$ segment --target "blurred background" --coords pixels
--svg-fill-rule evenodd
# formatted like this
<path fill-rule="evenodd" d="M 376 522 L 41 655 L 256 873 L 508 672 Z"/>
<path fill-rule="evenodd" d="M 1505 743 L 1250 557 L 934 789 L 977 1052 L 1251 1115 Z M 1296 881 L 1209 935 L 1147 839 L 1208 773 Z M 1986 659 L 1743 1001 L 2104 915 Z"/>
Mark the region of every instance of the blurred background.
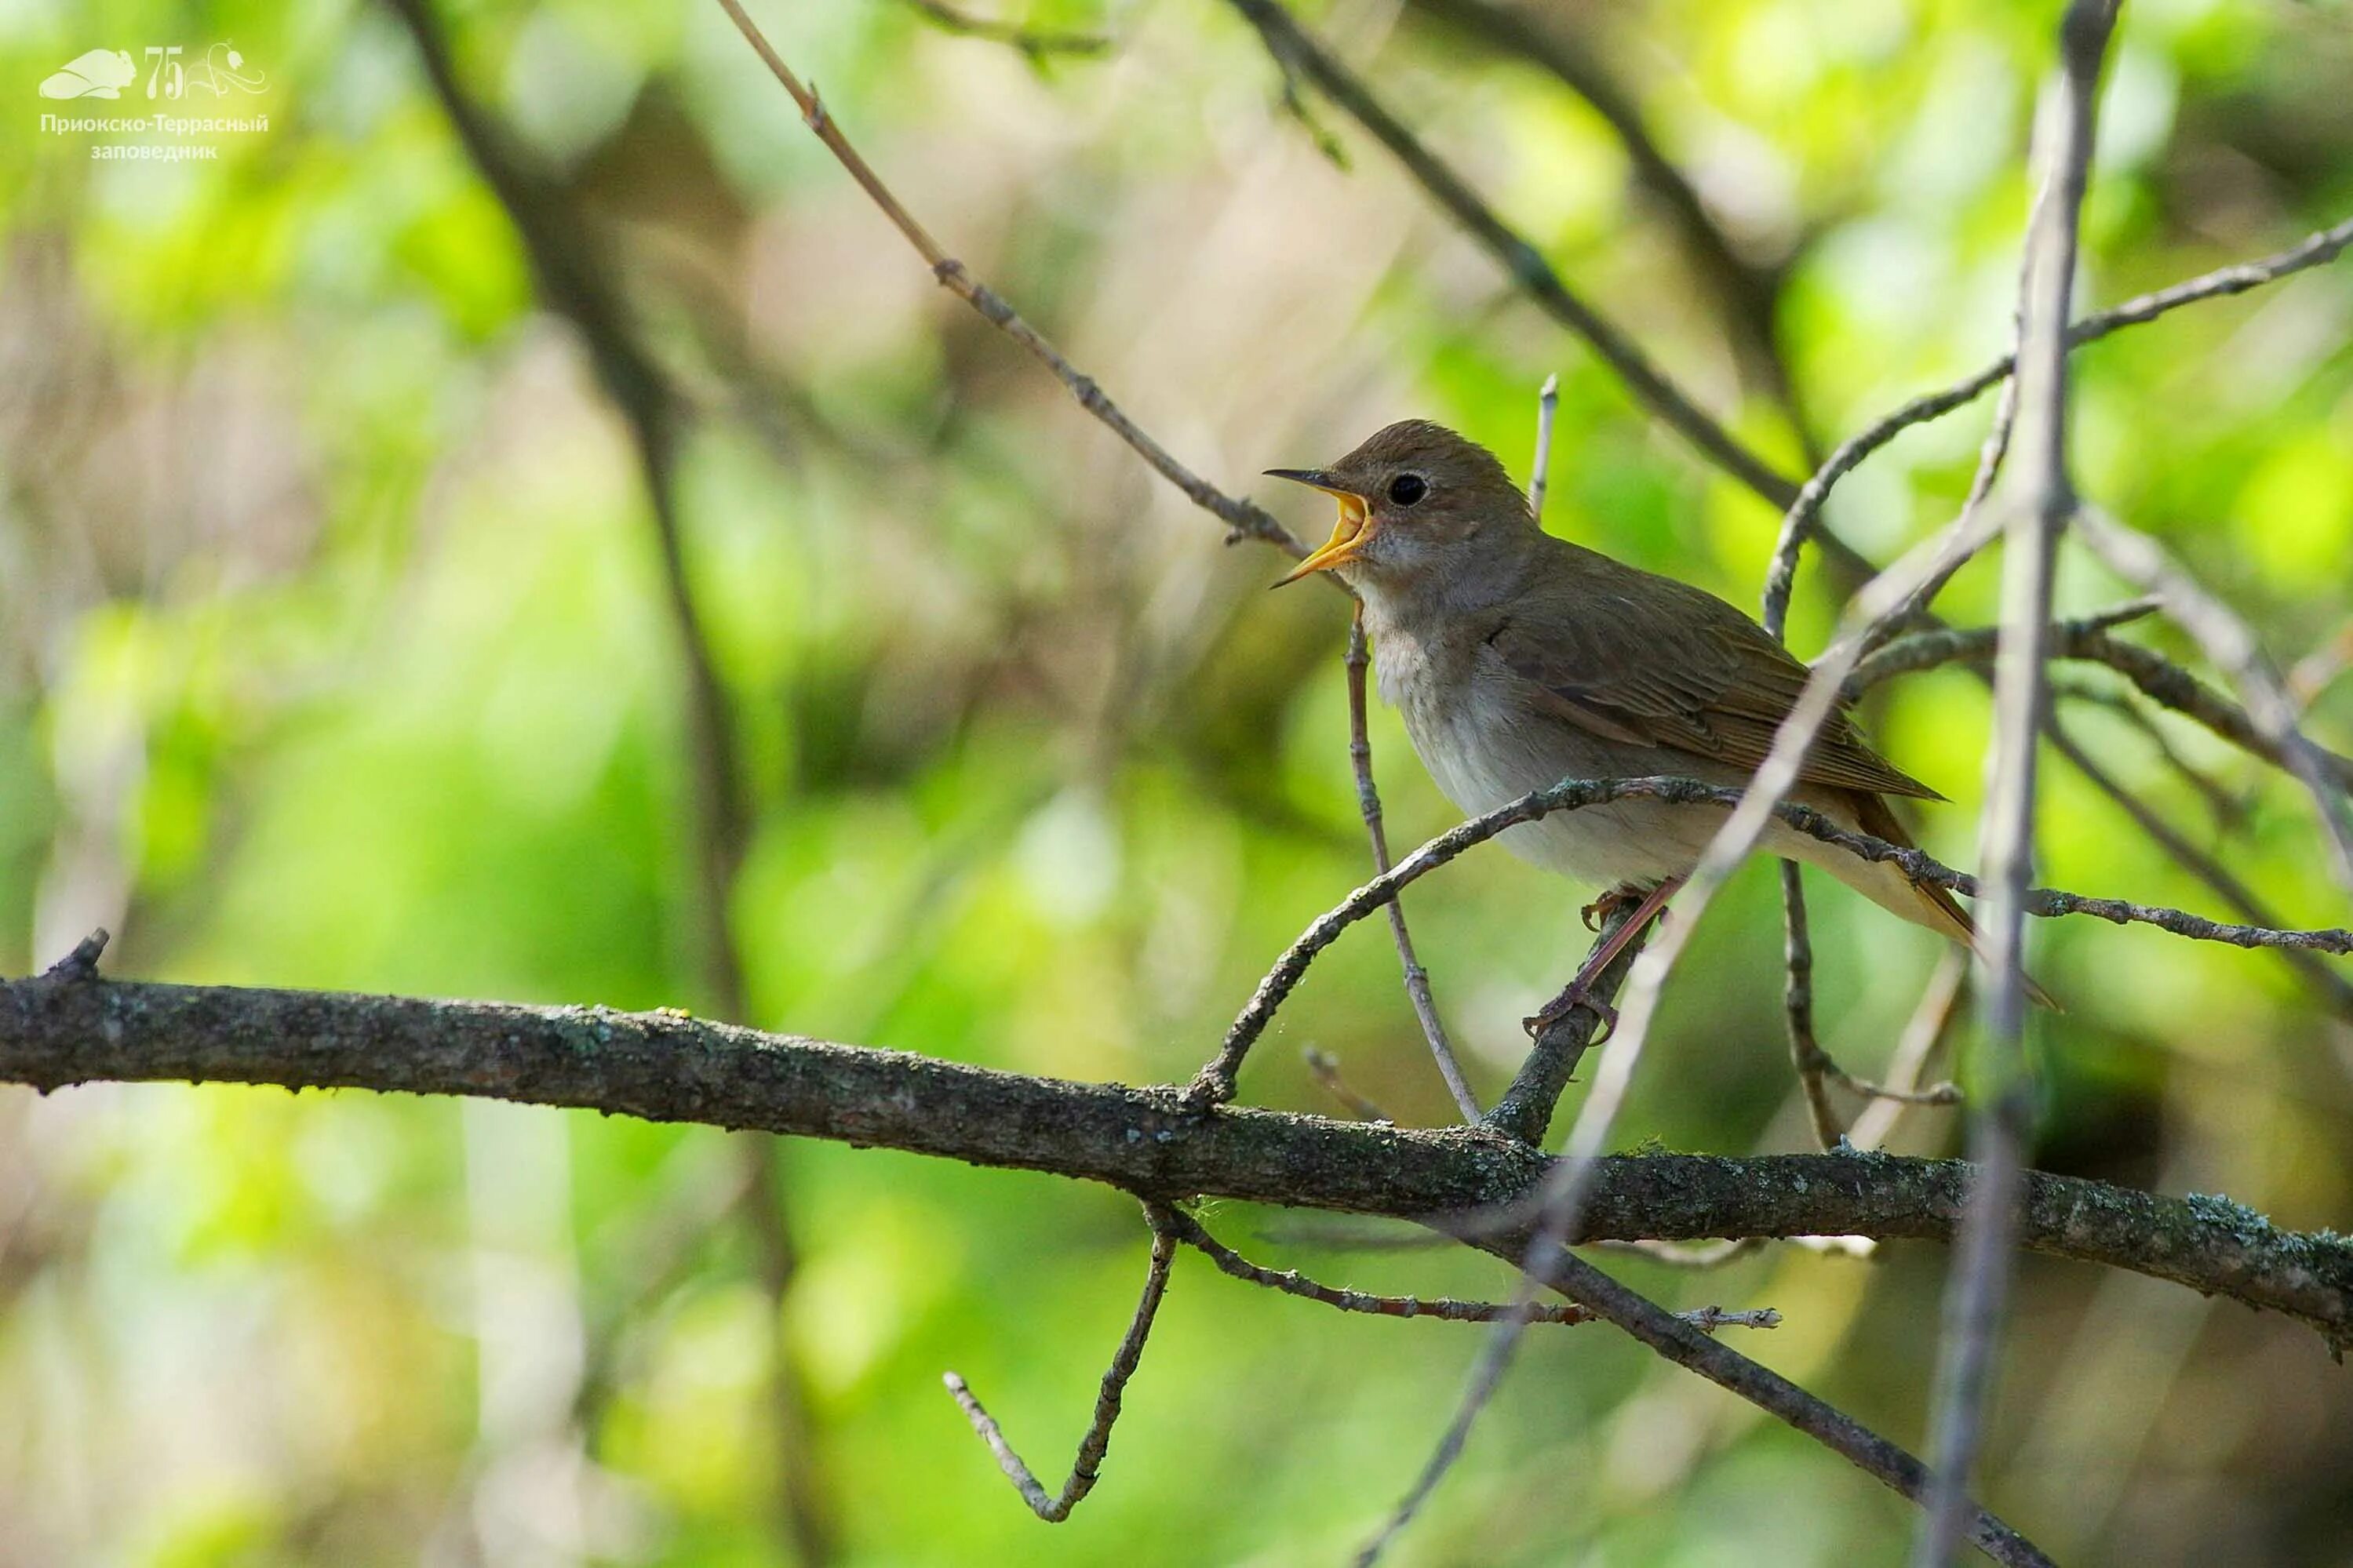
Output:
<path fill-rule="evenodd" d="M 1345 748 L 1340 595 L 1263 592 L 1283 563 L 1193 510 L 928 273 L 815 140 L 715 5 L 438 0 L 453 74 L 627 313 L 678 433 L 667 519 L 578 331 L 542 306 L 515 224 L 470 158 L 397 12 L 339 0 L 6 0 L 0 139 L 0 973 L 42 967 L 101 924 L 123 975 L 730 1012 L 753 1024 L 1038 1073 L 1149 1083 L 1189 1075 L 1281 945 L 1366 874 Z M 1096 1493 L 1063 1527 L 1035 1522 L 940 1387 L 958 1369 L 1056 1485 L 1143 1274 L 1145 1231 L 1124 1197 L 1042 1177 L 487 1103 L 107 1085 L 0 1098 L 0 1563 L 26 1565 L 1332 1562 L 1362 1539 L 1424 1461 L 1480 1341 L 1469 1327 L 1347 1317 L 1239 1285 L 1185 1256 Z M 958 35 L 914 0 L 759 5 L 754 15 L 912 209 L 1187 462 L 1320 538 L 1327 505 L 1252 474 L 1330 459 L 1393 417 L 1443 419 L 1527 470 L 1538 383 L 1562 376 L 1550 528 L 1753 606 L 1778 518 L 1656 427 L 1340 114 L 1285 85 L 1246 26 L 1212 0 L 971 0 L 1082 52 Z M 1611 7 L 1462 0 L 1336 0 L 1303 16 L 1709 407 L 1788 470 L 1904 398 L 1978 366 L 2008 342 L 2032 106 L 2058 6 L 1887 0 L 1663 0 Z M 2353 1533 L 2353 1381 L 2307 1331 L 2137 1277 L 2029 1262 L 1988 1457 L 1987 1500 L 2071 1563 L 2343 1563 Z M 2353 278 L 2341 264 L 2120 334 L 2077 355 L 2081 488 L 2170 543 L 2253 620 L 2332 745 L 2352 745 Z M 2353 974 L 2082 921 L 2038 927 L 2035 967 L 2071 1010 L 2038 1022 L 2042 1166 L 2176 1193 L 2225 1191 L 2292 1226 L 2353 1226 Z M 1912 1521 L 1877 1483 L 1604 1329 L 1540 1331 L 1398 1563 L 1836 1563 L 1895 1561 Z M 2353 10 L 2319 0 L 2133 0 L 2108 70 L 2081 293 L 2096 305 L 2284 247 L 2353 208 Z M 2344 921 L 2296 792 L 2092 672 L 2069 671 L 2065 717 L 2100 769 L 2237 889 L 2187 869 L 2068 763 L 2047 766 L 2042 878 L 2076 889 L 2309 924 Z M 1777 892 L 1759 864 L 1716 906 L 1676 982 L 1620 1137 L 1722 1152 L 1810 1147 L 1780 1028 Z M 1612 1262 L 1671 1303 L 1778 1307 L 1787 1325 L 1738 1344 L 1907 1444 L 1920 1443 L 1944 1250 L 1897 1243 L 1863 1260 L 1779 1247 L 1705 1276 Z M 1524 1049 L 1518 1024 L 1585 949 L 1574 890 L 1484 851 L 1411 895 L 1440 1004 L 1490 1096 Z M 1337 1113 L 1301 1061 L 1314 1046 L 1401 1121 L 1452 1119 L 1375 924 L 1323 961 L 1253 1060 L 1246 1100 Z M 1856 1072 L 1880 1071 L 1936 963 L 1936 941 L 1820 883 L 1813 919 L 1824 1043 Z M 1934 854 L 1971 862 L 1987 701 L 1962 670 L 1901 682 L 1869 714 L 1884 750 L 1955 798 L 1915 816 Z M 1831 522 L 1883 562 L 1954 512 L 1991 402 L 1902 437 L 1836 492 Z M 1261 1258 L 1371 1289 L 1505 1294 L 1491 1259 L 1424 1250 L 1346 1250 L 1299 1218 L 1222 1205 L 1212 1228 Z M 174 77 L 224 44 L 240 58 L 234 109 L 268 128 L 141 137 L 41 130 L 39 114 L 228 113 Z M 1409 845 L 1454 821 L 1385 710 L 1372 733 L 1394 838 Z M 36 84 L 98 48 L 137 64 L 120 100 L 46 100 Z M 1792 642 L 1818 649 L 1839 602 L 1809 560 Z M 1953 1113 L 1919 1111 L 1894 1145 L 1953 1150 Z M 1981 563 L 1942 607 L 1985 621 L 1995 575 Z M 93 156 L 106 142 L 215 148 L 185 163 Z M 2065 608 L 2124 596 L 2071 557 Z"/>

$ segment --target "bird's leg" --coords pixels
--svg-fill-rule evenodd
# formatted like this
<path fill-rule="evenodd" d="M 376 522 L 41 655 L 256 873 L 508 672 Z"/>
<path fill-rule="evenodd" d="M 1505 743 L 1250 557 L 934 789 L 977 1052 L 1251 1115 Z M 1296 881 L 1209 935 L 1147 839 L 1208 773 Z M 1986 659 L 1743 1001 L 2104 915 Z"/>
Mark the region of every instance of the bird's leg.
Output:
<path fill-rule="evenodd" d="M 1601 1019 L 1601 1031 L 1590 1044 L 1597 1044 L 1616 1027 L 1616 1009 L 1590 995 L 1594 982 L 1662 911 L 1666 904 L 1686 879 L 1679 876 L 1666 879 L 1643 894 L 1625 887 L 1612 889 L 1590 908 L 1605 910 L 1604 921 L 1629 901 L 1635 909 L 1622 925 L 1588 957 L 1567 986 L 1535 1015 L 1522 1021 L 1531 1037 L 1538 1037 L 1579 1005 L 1592 1009 Z"/>
<path fill-rule="evenodd" d="M 1580 917 L 1588 931 L 1598 932 L 1620 908 L 1640 903 L 1645 895 L 1639 888 L 1627 884 L 1609 889 L 1595 900 L 1581 908 Z"/>

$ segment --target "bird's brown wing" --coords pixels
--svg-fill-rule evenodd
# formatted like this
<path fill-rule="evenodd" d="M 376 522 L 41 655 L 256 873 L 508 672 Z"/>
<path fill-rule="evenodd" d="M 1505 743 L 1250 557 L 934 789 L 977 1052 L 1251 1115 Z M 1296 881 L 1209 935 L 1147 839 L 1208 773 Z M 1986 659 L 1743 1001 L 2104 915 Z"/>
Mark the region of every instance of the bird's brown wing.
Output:
<path fill-rule="evenodd" d="M 1513 603 L 1488 640 L 1513 672 L 1541 689 L 1561 716 L 1610 740 L 1682 750 L 1749 771 L 1765 761 L 1777 728 L 1802 693 L 1810 671 L 1745 614 L 1704 590 L 1619 563 L 1575 546 L 1561 544 L 1561 566 Z M 1932 799 L 1944 797 L 1879 757 L 1858 735 L 1842 707 L 1823 727 L 1799 774 L 1812 784 Z"/>

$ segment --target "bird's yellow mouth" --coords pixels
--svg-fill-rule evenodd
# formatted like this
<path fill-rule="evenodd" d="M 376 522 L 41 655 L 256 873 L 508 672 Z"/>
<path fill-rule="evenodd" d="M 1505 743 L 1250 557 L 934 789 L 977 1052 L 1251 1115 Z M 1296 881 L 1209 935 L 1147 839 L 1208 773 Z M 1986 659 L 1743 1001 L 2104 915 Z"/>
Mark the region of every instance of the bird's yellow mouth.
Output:
<path fill-rule="evenodd" d="M 1335 497 L 1339 506 L 1338 519 L 1329 539 L 1273 586 L 1282 586 L 1314 574 L 1346 564 L 1359 558 L 1373 531 L 1366 503 L 1361 496 L 1332 485 L 1322 472 L 1306 470 L 1267 470 L 1268 475 L 1305 484 Z"/>

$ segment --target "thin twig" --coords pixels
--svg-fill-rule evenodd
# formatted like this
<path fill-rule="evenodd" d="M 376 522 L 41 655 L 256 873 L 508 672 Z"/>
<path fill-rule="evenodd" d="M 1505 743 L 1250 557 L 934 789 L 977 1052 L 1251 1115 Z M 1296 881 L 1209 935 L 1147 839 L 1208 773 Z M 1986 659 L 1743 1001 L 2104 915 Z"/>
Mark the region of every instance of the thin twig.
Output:
<path fill-rule="evenodd" d="M 1263 977 L 1217 1054 L 1197 1077 L 1189 1093 L 1215 1103 L 1230 1099 L 1239 1065 L 1318 954 L 1347 928 L 1379 909 L 1398 890 L 1512 826 L 1550 815 L 1638 797 L 1682 805 L 1736 807 L 1753 801 L 1754 793 L 1686 777 L 1660 775 L 1593 780 L 1573 779 L 1526 795 L 1430 839 L 1307 926 Z M 2339 928 L 2293 929 L 2220 922 L 2179 910 L 2048 889 L 2030 889 L 2025 895 L 2025 912 L 2042 919 L 2081 914 L 2119 924 L 2147 923 L 2178 936 L 2242 947 L 2353 953 L 2353 930 Z M 1978 879 L 1945 865 L 1924 851 L 1841 827 L 1805 805 L 1782 801 L 1763 809 L 1798 831 L 1873 862 L 1894 862 L 1912 879 L 1977 898 Z M 1690 929 L 1685 917 L 1668 929 Z"/>
<path fill-rule="evenodd" d="M 1146 1280 L 1128 1327 L 1102 1380 L 1092 1420 L 1081 1442 L 1070 1474 L 1058 1495 L 1049 1495 L 959 1374 L 952 1371 L 942 1375 L 945 1385 L 1030 1509 L 1041 1521 L 1061 1523 L 1095 1486 L 1108 1449 L 1111 1432 L 1121 1413 L 1124 1388 L 1134 1373 L 1166 1287 L 1176 1242 L 1173 1211 L 1149 1202 L 1145 1209 L 1153 1237 Z"/>
<path fill-rule="evenodd" d="M 1552 374 L 1547 375 L 1540 389 L 1535 438 L 1527 498 L 1530 515 L 1541 524 L 1548 490 L 1551 459 L 1558 403 L 1558 374 Z"/>
<path fill-rule="evenodd" d="M 1886 1081 L 1893 1089 L 1914 1091 L 1933 1064 L 1960 1011 L 1958 1005 L 1966 993 L 1972 956 L 1956 946 L 1943 954 L 1890 1057 Z M 1858 1151 L 1871 1152 L 1883 1146 L 1907 1108 L 1919 1101 L 1912 1093 L 1884 1095 L 1864 1108 L 1848 1132 L 1850 1145 Z M 1957 1087 L 1946 1082 L 1933 1088 L 1958 1097 Z"/>
<path fill-rule="evenodd" d="M 1277 64 L 1303 77 L 1379 141 L 1542 309 L 1588 343 L 1645 406 L 1724 468 L 1778 507 L 1794 500 L 1798 488 L 1729 433 L 1656 366 L 1628 334 L 1570 289 L 1530 241 L 1502 220 L 1451 167 L 1429 150 L 1363 82 L 1299 25 L 1278 0 L 1228 0 L 1256 30 Z"/>
<path fill-rule="evenodd" d="M 1945 1106 L 1960 1103 L 1962 1093 L 1954 1083 L 1937 1083 L 1922 1089 L 1908 1084 L 1884 1084 L 1849 1073 L 1820 1046 L 1812 1023 L 1812 952 L 1802 890 L 1794 885 L 1800 868 L 1794 862 L 1783 861 L 1780 867 L 1783 884 L 1786 946 L 1785 1016 L 1794 1068 L 1818 1143 L 1826 1150 L 1835 1148 L 1844 1135 L 1825 1089 L 1831 1082 L 1866 1100 L 1893 1100 L 1915 1105 Z"/>
<path fill-rule="evenodd" d="M 1409 1319 L 1426 1317 L 1455 1321 L 1494 1322 L 1516 1310 L 1505 1303 L 1455 1299 L 1376 1295 L 1324 1284 L 1293 1270 L 1276 1270 L 1256 1263 L 1218 1242 L 1193 1216 L 1173 1210 L 1171 1221 L 1176 1238 L 1200 1251 L 1229 1277 L 1349 1312 Z M 1771 1308 L 1735 1311 L 1711 1306 L 1675 1314 L 1706 1334 L 1726 1325 L 1769 1330 L 1780 1326 L 1782 1315 Z M 1581 1305 L 1531 1302 L 1523 1310 L 1529 1322 L 1577 1325 L 1595 1321 L 1599 1314 Z"/>
<path fill-rule="evenodd" d="M 1311 1074 L 1322 1087 L 1359 1120 L 1383 1125 L 1393 1125 L 1394 1121 L 1378 1104 L 1354 1089 L 1343 1076 L 1337 1059 L 1325 1051 L 1311 1047 L 1303 1049 L 1303 1058 Z"/>
<path fill-rule="evenodd" d="M 2245 714 L 2270 755 L 2307 787 L 2322 821 L 2339 882 L 2353 889 L 2353 821 L 2348 821 L 2341 794 L 2344 784 L 2330 759 L 2302 734 L 2297 709 L 2246 622 L 2181 568 L 2155 539 L 2093 508 L 2079 521 L 2079 532 L 2092 551 L 2127 582 L 2161 598 L 2168 616 L 2198 642 L 2208 658 L 2232 679 L 2246 704 Z"/>
<path fill-rule="evenodd" d="M 2117 672 L 2151 700 L 2197 722 L 2220 738 L 2274 765 L 2293 772 L 2292 755 L 2270 728 L 2257 722 L 2248 710 L 2230 700 L 2158 652 L 2109 635 L 2118 617 L 2136 620 L 2158 606 L 2158 600 L 2142 600 L 2099 616 L 2053 624 L 2048 634 L 2051 658 L 2101 665 Z M 1916 633 L 1884 645 L 1860 663 L 1846 686 L 1852 694 L 1895 676 L 1956 662 L 1982 663 L 1991 658 L 1998 627 L 1946 628 Z M 2304 739 L 2299 749 L 2329 788 L 2339 793 L 2353 790 L 2353 761 Z"/>
<path fill-rule="evenodd" d="M 1526 6 L 1498 5 L 1487 0 L 1410 0 L 1411 7 L 1502 53 L 1518 57 L 1546 71 L 1588 104 L 1620 140 L 1640 191 L 1666 214 L 1697 274 L 1717 299 L 1744 371 L 1757 376 L 1801 434 L 1806 422 L 1775 328 L 1784 268 L 1749 261 L 1712 215 L 1697 190 L 1652 138 L 1638 104 L 1575 35 L 1575 28 Z"/>
<path fill-rule="evenodd" d="M 2000 637 L 2000 626 L 1961 627 L 1946 626 L 1915 633 L 1883 643 L 1862 658 L 1843 684 L 1850 700 L 1883 680 L 1956 662 L 1991 663 Z M 2071 647 L 2083 646 L 2114 627 L 2153 615 L 2160 606 L 2155 598 L 2143 596 L 2084 617 L 2052 623 L 2043 634 L 2052 658 L 2067 658 Z"/>
<path fill-rule="evenodd" d="M 1101 389 L 999 296 L 975 278 L 910 214 L 846 137 L 817 96 L 789 68 L 736 0 L 718 2 L 797 104 L 807 125 L 931 268 L 935 279 L 1047 366 L 1088 412 L 1110 428 L 1195 504 L 1229 524 L 1229 539 L 1253 538 L 1274 545 L 1294 558 L 1304 558 L 1307 547 L 1264 510 L 1245 500 L 1229 497 L 1189 469 L 1129 418 Z"/>
<path fill-rule="evenodd" d="M 2054 721 L 2044 733 L 2052 750 L 2105 795 L 2175 861 L 2209 887 L 2242 919 L 2255 923 L 2257 929 L 2283 924 L 2280 915 L 2242 879 L 2217 858 L 2196 846 L 2107 770 Z M 2295 944 L 2274 944 L 2282 955 L 2325 998 L 2328 1006 L 2340 1016 L 2353 1022 L 2353 983 L 2323 962 L 2316 951 Z"/>
<path fill-rule="evenodd" d="M 907 4 L 945 32 L 1008 45 L 1036 61 L 1053 55 L 1094 55 L 1112 48 L 1113 40 L 1103 34 L 1036 28 L 996 19 L 973 16 L 944 0 L 906 0 Z"/>
<path fill-rule="evenodd" d="M 1785 917 L 1785 961 L 1784 1016 L 1792 1061 L 1818 1145 L 1827 1150 L 1834 1146 L 1843 1133 L 1835 1109 L 1830 1101 L 1824 1081 L 1826 1068 L 1833 1064 L 1817 1039 L 1813 1020 L 1812 997 L 1813 956 L 1799 866 L 1786 859 L 1778 867 Z"/>
<path fill-rule="evenodd" d="M 1369 742 L 1366 684 L 1367 652 L 1362 602 L 1354 602 L 1345 659 L 1350 738 L 1349 752 L 1361 816 L 1370 845 L 1377 877 L 1392 867 L 1381 805 L 1374 776 Z M 1390 900 L 1387 911 L 1409 998 L 1442 1079 L 1466 1121 L 1475 1122 L 1482 1113 L 1476 1098 L 1468 1083 L 1436 1007 L 1426 969 L 1418 960 L 1400 899 Z"/>
<path fill-rule="evenodd" d="M 1595 1311 L 1668 1359 L 1749 1401 L 1831 1448 L 1910 1500 L 1926 1497 L 1928 1470 L 1915 1457 L 1820 1399 L 1723 1343 L 1698 1332 L 1669 1312 L 1560 1247 L 1541 1254 L 1530 1279 Z M 1469 1430 L 1465 1413 L 1475 1414 L 1500 1378 L 1502 1366 L 1483 1360 L 1475 1373 L 1472 1393 L 1408 1498 L 1356 1559 L 1359 1568 L 1373 1563 L 1412 1519 L 1457 1456 Z M 1981 1509 L 1971 1521 L 1970 1540 L 1989 1556 L 2011 1568 L 2052 1568 L 2051 1559 L 2006 1523 Z M 1515 1337 L 1525 1325 L 1514 1311 L 1495 1325 L 1490 1345 Z"/>
<path fill-rule="evenodd" d="M 2099 78 L 2116 18 L 2116 0 L 2072 0 L 2060 25 L 2059 67 L 2044 122 L 2050 194 L 2021 271 L 2022 331 L 2017 357 L 2022 474 L 2021 497 L 2010 514 L 2004 559 L 2001 626 L 1995 659 L 1994 734 L 1979 845 L 1988 892 L 1976 911 L 1986 1052 L 1970 1139 L 1979 1170 L 1948 1276 L 1932 1422 L 1935 1478 L 1913 1555 L 1914 1568 L 1946 1568 L 1961 1539 L 2014 1263 L 2018 1200 L 2032 1108 L 2021 1042 L 2029 998 L 2023 962 L 2026 894 L 2032 869 L 2039 746 L 2049 711 L 2046 662 L 2053 576 L 2060 537 L 2077 511 L 2067 452 L 2067 331 L 2082 207 L 2089 176 Z"/>
<path fill-rule="evenodd" d="M 2071 351 L 2129 326 L 2143 324 L 2182 306 L 2248 291 L 2333 259 L 2353 243 L 2353 218 L 2348 218 L 2272 256 L 2220 268 L 2083 318 L 2068 331 L 2066 342 Z M 1913 398 L 1840 445 L 1791 500 L 1776 502 L 1788 508 L 1783 537 L 1815 535 L 1815 521 L 1832 487 L 1843 477 L 1905 430 L 1954 412 L 2010 377 L 2017 363 L 2015 349 L 1950 385 Z M 1819 534 L 1825 548 L 1862 563 L 1834 535 Z M 2006 424 L 1997 417 L 1996 431 L 2006 431 Z"/>
<path fill-rule="evenodd" d="M 2348 623 L 2305 656 L 2288 672 L 2285 682 L 2290 697 L 2300 711 L 2310 706 L 2353 664 L 2353 621 Z"/>
<path fill-rule="evenodd" d="M 2218 830 L 2225 832 L 2246 825 L 2253 796 L 2232 788 L 2185 756 L 2146 703 L 2128 691 L 2109 689 L 2086 680 L 2054 677 L 2051 683 L 2055 713 L 2061 704 L 2097 707 L 2111 713 L 2147 741 L 2168 770 L 2185 782 L 2206 805 Z"/>

